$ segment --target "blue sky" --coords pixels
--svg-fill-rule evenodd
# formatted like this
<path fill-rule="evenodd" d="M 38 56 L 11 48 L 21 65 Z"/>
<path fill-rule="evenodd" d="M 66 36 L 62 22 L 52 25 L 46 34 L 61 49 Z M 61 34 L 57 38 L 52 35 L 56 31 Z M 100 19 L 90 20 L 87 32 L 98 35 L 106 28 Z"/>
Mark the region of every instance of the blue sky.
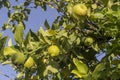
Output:
<path fill-rule="evenodd" d="M 39 26 L 44 26 L 44 22 L 47 18 L 48 23 L 51 25 L 54 20 L 58 14 L 56 10 L 54 9 L 52 9 L 48 7 L 47 11 L 45 13 L 40 7 L 36 9 L 32 9 L 30 16 L 29 14 L 29 19 L 27 23 L 26 21 L 26 28 L 25 33 L 27 33 L 29 29 L 33 29 L 31 30 L 36 31 L 41 27 Z M 13 78 L 17 75 L 16 74 L 12 67 L 8 65 L 4 65 L 4 66 L 0 64 L 0 74 L 2 71 L 3 74 L 7 74 L 7 75 L 14 80 Z M 6 23 L 8 19 L 7 16 L 7 9 L 6 8 L 2 8 L 0 11 L 0 29 L 5 21 Z M 13 35 L 10 30 L 6 30 L 4 33 L 4 36 L 8 35 L 9 36 L 12 38 L 13 38 Z M 2 75 L 0 75 L 0 80 L 10 80 L 10 79 Z M 14 0 L 13 1 L 11 0 L 13 4 L 18 4 L 22 2 L 20 2 L 14 3 Z M 23 1 L 25 0 L 20 0 Z"/>

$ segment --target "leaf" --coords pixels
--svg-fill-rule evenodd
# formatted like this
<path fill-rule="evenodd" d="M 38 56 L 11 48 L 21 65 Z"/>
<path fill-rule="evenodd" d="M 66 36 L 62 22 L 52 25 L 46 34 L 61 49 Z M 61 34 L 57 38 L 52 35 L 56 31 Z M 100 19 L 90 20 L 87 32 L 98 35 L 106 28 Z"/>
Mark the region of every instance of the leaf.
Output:
<path fill-rule="evenodd" d="M 47 36 L 45 31 L 44 31 L 42 27 L 40 27 L 40 29 L 38 31 L 39 34 L 41 39 L 45 42 L 49 44 L 51 44 L 51 41 L 45 36 Z"/>
<path fill-rule="evenodd" d="M 76 40 L 76 36 L 73 32 L 69 37 L 70 38 L 70 42 L 71 40 L 72 42 Z"/>
<path fill-rule="evenodd" d="M 98 51 L 101 49 L 99 48 L 97 43 L 96 43 L 92 45 L 92 47 L 95 51 L 99 52 Z"/>
<path fill-rule="evenodd" d="M 67 38 L 68 36 L 66 31 L 64 30 L 62 30 L 58 32 L 56 36 L 56 38 L 58 38 L 59 40 L 59 38 L 64 36 L 65 37 Z"/>
<path fill-rule="evenodd" d="M 16 27 L 14 35 L 15 41 L 21 45 L 23 40 L 24 30 L 24 24 L 21 22 L 19 22 L 17 27 Z"/>
<path fill-rule="evenodd" d="M 30 42 L 31 39 L 30 32 L 28 32 L 24 41 L 24 45 L 27 46 Z"/>
<path fill-rule="evenodd" d="M 40 29 L 39 28 L 38 33 L 43 34 L 41 35 L 46 36 L 46 34 L 43 28 L 41 26 Z"/>
<path fill-rule="evenodd" d="M 93 16 L 91 17 L 98 19 L 103 19 L 104 17 L 105 16 L 101 13 L 96 13 L 91 15 Z"/>
<path fill-rule="evenodd" d="M 40 78 L 42 78 L 46 76 L 48 74 L 44 71 L 46 70 L 46 65 L 39 61 L 38 61 L 40 65 L 37 67 L 37 73 L 35 74 L 39 75 Z"/>
<path fill-rule="evenodd" d="M 118 17 L 120 18 L 120 11 L 113 11 L 112 14 L 113 16 Z"/>
<path fill-rule="evenodd" d="M 8 8 L 9 10 L 10 6 L 10 2 L 7 0 L 5 1 L 4 2 L 4 6 Z"/>
<path fill-rule="evenodd" d="M 1 39 L 0 40 L 0 51 L 5 45 L 6 41 L 8 37 L 6 37 L 8 36 L 4 37 Z"/>
<path fill-rule="evenodd" d="M 47 70 L 51 71 L 53 73 L 57 73 L 58 71 L 59 70 L 51 65 L 48 65 L 47 68 Z"/>
<path fill-rule="evenodd" d="M 8 44 L 8 46 L 12 46 L 12 39 L 9 39 Z"/>
<path fill-rule="evenodd" d="M 118 69 L 120 69 L 120 62 L 117 66 Z"/>
<path fill-rule="evenodd" d="M 33 41 L 39 41 L 39 39 L 37 35 L 31 30 L 30 29 L 30 33 L 31 37 L 35 40 Z"/>
<path fill-rule="evenodd" d="M 120 63 L 120 60 L 114 59 L 116 60 L 112 60 L 111 63 L 111 64 L 115 65 Z"/>
<path fill-rule="evenodd" d="M 93 74 L 95 74 L 99 71 L 102 71 L 104 69 L 105 65 L 102 61 L 101 63 L 98 64 L 95 68 L 93 72 Z"/>
<path fill-rule="evenodd" d="M 17 53 L 17 51 L 11 47 L 5 47 L 3 51 L 4 56 L 8 56 L 9 55 L 10 56 L 16 53 Z"/>
<path fill-rule="evenodd" d="M 106 7 L 107 5 L 109 1 L 110 0 L 101 0 Z"/>
<path fill-rule="evenodd" d="M 50 27 L 46 19 L 44 23 L 44 24 L 46 28 L 46 29 L 50 29 Z"/>
<path fill-rule="evenodd" d="M 5 61 L 1 64 L 3 65 L 12 64 L 12 61 Z"/>
<path fill-rule="evenodd" d="M 82 78 L 82 74 L 80 74 L 78 70 L 72 70 L 71 74 L 72 73 L 76 75 L 78 76 L 76 77 Z"/>
<path fill-rule="evenodd" d="M 45 70 L 44 71 L 43 75 L 45 76 L 49 74 L 48 73 L 49 71 L 53 73 L 58 73 L 58 69 L 59 67 L 58 63 L 54 61 L 50 61 L 48 65 L 47 65 Z"/>
<path fill-rule="evenodd" d="M 3 34 L 4 33 L 0 33 L 0 40 L 2 38 Z"/>
<path fill-rule="evenodd" d="M 67 10 L 70 15 L 72 15 L 73 11 L 72 13 L 73 9 L 73 4 L 69 3 L 67 7 Z"/>
<path fill-rule="evenodd" d="M 47 36 L 53 36 L 57 33 L 55 32 L 57 31 L 50 29 L 45 31 Z"/>
<path fill-rule="evenodd" d="M 76 67 L 80 74 L 87 74 L 88 73 L 88 69 L 87 65 L 83 63 L 84 62 L 77 60 L 79 59 L 73 58 L 73 61 Z"/>
<path fill-rule="evenodd" d="M 102 71 L 98 71 L 94 74 L 92 74 L 92 78 L 96 80 L 100 79 L 98 78 L 104 78 L 104 75 Z M 102 79 L 102 80 L 103 80 L 104 79 Z"/>
<path fill-rule="evenodd" d="M 17 79 L 21 79 L 24 75 L 25 77 L 25 74 L 21 72 L 17 74 L 16 77 Z"/>

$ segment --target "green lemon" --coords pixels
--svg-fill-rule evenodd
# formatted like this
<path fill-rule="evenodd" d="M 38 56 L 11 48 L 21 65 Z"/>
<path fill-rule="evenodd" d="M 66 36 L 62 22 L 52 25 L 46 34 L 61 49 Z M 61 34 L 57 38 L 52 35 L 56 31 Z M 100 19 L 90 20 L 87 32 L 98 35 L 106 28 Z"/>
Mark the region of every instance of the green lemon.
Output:
<path fill-rule="evenodd" d="M 73 6 L 73 13 L 77 14 L 75 15 L 83 16 L 87 14 L 87 6 L 86 8 L 85 4 L 75 4 L 77 5 Z"/>
<path fill-rule="evenodd" d="M 32 57 L 29 57 L 26 62 L 25 61 L 24 67 L 29 68 L 30 68 L 34 65 L 34 61 Z"/>
<path fill-rule="evenodd" d="M 19 53 L 14 54 L 12 57 L 12 61 L 17 64 L 23 64 L 24 63 L 26 58 L 24 54 L 19 52 Z"/>
<path fill-rule="evenodd" d="M 92 37 L 87 37 L 84 42 L 85 45 L 88 46 L 92 45 L 94 41 Z"/>
<path fill-rule="evenodd" d="M 59 55 L 60 49 L 57 47 L 59 46 L 53 45 L 48 48 L 48 52 L 51 56 L 55 56 Z"/>

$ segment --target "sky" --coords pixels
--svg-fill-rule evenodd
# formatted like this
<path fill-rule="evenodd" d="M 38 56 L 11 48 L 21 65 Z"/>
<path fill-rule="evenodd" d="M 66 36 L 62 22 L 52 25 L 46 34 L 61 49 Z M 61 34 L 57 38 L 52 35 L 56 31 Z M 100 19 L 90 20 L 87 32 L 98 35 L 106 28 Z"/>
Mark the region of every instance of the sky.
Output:
<path fill-rule="evenodd" d="M 41 26 L 44 26 L 44 22 L 47 18 L 48 23 L 51 25 L 52 25 L 52 23 L 58 14 L 56 10 L 54 9 L 52 9 L 48 7 L 47 11 L 44 12 L 40 7 L 36 9 L 32 9 L 30 16 L 29 14 L 29 19 L 27 23 L 26 21 L 26 28 L 25 33 L 26 33 L 30 30 L 28 29 L 32 29 L 35 33 Z M 0 64 L 0 80 L 10 80 L 11 77 L 11 79 L 15 80 L 14 79 L 16 75 L 16 73 L 10 65 L 2 65 Z M 0 29 L 2 27 L 3 23 L 7 22 L 8 19 L 7 14 L 7 9 L 6 8 L 2 8 L 1 10 L 0 8 Z M 14 38 L 13 37 L 13 35 L 11 31 L 9 30 L 7 30 L 4 32 L 4 36 L 11 36 L 8 38 Z M 15 0 L 9 0 L 11 1 L 13 5 L 19 4 L 23 1 L 25 0 L 21 0 L 21 2 L 14 3 Z M 8 75 L 10 78 L 5 77 L 7 76 L 1 75 L 1 74 L 2 73 Z M 12 40 L 14 44 L 14 40 L 12 39 Z"/>

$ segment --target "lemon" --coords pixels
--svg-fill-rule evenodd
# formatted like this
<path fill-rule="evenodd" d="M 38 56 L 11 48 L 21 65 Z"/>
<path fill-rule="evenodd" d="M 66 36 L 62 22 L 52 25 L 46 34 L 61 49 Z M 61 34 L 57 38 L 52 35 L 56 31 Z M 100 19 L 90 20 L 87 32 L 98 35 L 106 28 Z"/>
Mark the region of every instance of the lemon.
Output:
<path fill-rule="evenodd" d="M 24 63 L 26 58 L 24 54 L 20 52 L 15 54 L 12 56 L 12 61 L 17 64 L 23 64 Z"/>
<path fill-rule="evenodd" d="M 34 65 L 34 61 L 32 57 L 29 57 L 26 62 L 25 61 L 24 67 L 29 68 L 30 68 Z"/>
<path fill-rule="evenodd" d="M 85 4 L 75 4 L 77 5 L 73 6 L 73 13 L 77 14 L 75 15 L 83 16 L 87 14 L 87 6 L 86 8 Z"/>
<path fill-rule="evenodd" d="M 57 47 L 59 46 L 53 45 L 48 48 L 48 52 L 51 56 L 55 56 L 59 55 L 60 49 Z"/>
<path fill-rule="evenodd" d="M 87 37 L 84 42 L 85 45 L 88 46 L 92 45 L 94 41 L 92 37 Z"/>

